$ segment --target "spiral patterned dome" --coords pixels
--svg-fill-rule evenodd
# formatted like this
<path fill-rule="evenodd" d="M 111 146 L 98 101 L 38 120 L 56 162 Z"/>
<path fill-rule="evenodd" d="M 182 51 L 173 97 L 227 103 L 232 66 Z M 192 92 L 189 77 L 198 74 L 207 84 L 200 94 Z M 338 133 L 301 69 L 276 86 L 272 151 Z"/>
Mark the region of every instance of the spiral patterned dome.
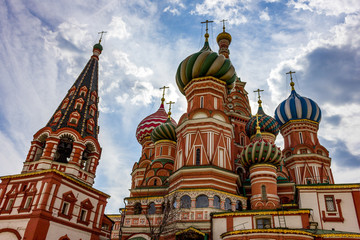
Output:
<path fill-rule="evenodd" d="M 156 127 L 151 133 L 151 139 L 154 143 L 160 140 L 167 140 L 176 141 L 177 137 L 176 138 L 176 133 L 175 129 L 176 127 L 170 119 L 169 117 L 166 122 Z"/>
<path fill-rule="evenodd" d="M 260 105 L 257 112 L 258 116 L 258 119 L 261 132 L 270 133 L 274 135 L 276 137 L 279 132 L 279 126 L 277 122 L 274 118 L 270 116 L 265 114 L 265 113 Z M 257 116 L 252 116 L 246 125 L 245 128 L 247 134 L 249 138 L 254 135 L 256 134 Z"/>
<path fill-rule="evenodd" d="M 217 78 L 226 83 L 228 89 L 232 89 L 235 81 L 237 77 L 235 70 L 230 60 L 225 58 L 223 55 L 219 55 L 211 50 L 207 41 L 205 41 L 204 47 L 200 51 L 189 56 L 184 60 L 180 64 L 177 70 L 176 77 L 176 82 L 181 93 L 185 94 L 184 89 L 187 85 L 192 79 L 201 77 L 210 76 Z"/>
<path fill-rule="evenodd" d="M 286 100 L 279 104 L 275 111 L 275 117 L 280 126 L 292 120 L 303 119 L 314 121 L 318 123 L 321 121 L 321 111 L 318 105 L 312 100 L 308 98 L 300 96 L 293 88 L 290 95 Z"/>
<path fill-rule="evenodd" d="M 162 102 L 158 110 L 154 113 L 148 116 L 141 121 L 138 126 L 136 132 L 136 137 L 139 143 L 141 144 L 144 138 L 150 138 L 151 133 L 153 130 L 155 128 L 161 124 L 167 121 L 168 117 L 168 115 L 165 110 L 164 108 L 164 104 Z M 177 124 L 171 117 L 171 122 L 176 126 Z"/>
<path fill-rule="evenodd" d="M 282 158 L 282 153 L 280 149 L 274 144 L 272 144 L 263 140 L 260 135 L 260 137 L 256 137 L 253 142 L 248 145 L 242 152 L 240 161 L 245 168 L 249 168 L 251 166 L 255 164 L 259 164 L 264 163 L 271 164 L 277 166 L 279 166 L 280 163 Z"/>

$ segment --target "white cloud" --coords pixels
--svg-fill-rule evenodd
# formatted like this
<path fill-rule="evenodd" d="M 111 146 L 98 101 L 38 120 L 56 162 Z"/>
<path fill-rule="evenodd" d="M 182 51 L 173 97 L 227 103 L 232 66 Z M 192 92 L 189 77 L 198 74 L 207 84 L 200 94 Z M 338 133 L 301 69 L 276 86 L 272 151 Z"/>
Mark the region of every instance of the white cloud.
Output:
<path fill-rule="evenodd" d="M 271 19 L 268 13 L 268 8 L 264 9 L 264 10 L 260 12 L 260 14 L 259 18 L 264 21 L 269 21 Z"/>
<path fill-rule="evenodd" d="M 360 2 L 356 0 L 330 0 L 332 1 L 324 0 L 310 0 L 312 1 L 304 0 L 299 0 L 295 1 L 293 0 L 288 3 L 296 9 L 301 10 L 305 10 L 317 12 L 319 14 L 331 15 L 335 15 L 336 16 L 344 13 L 347 14 L 351 14 L 358 13 L 360 6 Z"/>

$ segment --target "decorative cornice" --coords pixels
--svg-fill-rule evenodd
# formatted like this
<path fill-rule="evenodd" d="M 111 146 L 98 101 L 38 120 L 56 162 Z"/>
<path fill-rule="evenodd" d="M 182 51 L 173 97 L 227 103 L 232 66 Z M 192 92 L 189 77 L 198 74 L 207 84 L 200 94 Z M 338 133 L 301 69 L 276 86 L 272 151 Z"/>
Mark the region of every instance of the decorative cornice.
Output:
<path fill-rule="evenodd" d="M 327 184 L 325 185 L 296 185 L 296 188 L 299 189 L 345 189 L 360 188 L 360 184 Z"/>
<path fill-rule="evenodd" d="M 251 229 L 249 230 L 240 230 L 228 232 L 221 234 L 222 239 L 223 238 L 227 236 L 238 235 L 246 234 L 259 233 L 265 233 L 286 234 L 292 234 L 305 235 L 314 237 L 331 238 L 339 238 L 343 237 L 348 238 L 360 238 L 360 234 L 356 233 L 331 233 L 317 234 L 309 232 L 305 230 L 295 229 Z"/>
<path fill-rule="evenodd" d="M 277 215 L 280 213 L 283 215 L 291 215 L 306 214 L 310 214 L 310 209 L 304 209 L 300 210 L 288 210 L 282 211 L 284 210 L 274 211 L 243 211 L 237 212 L 219 213 L 215 213 L 213 214 L 213 218 L 218 218 L 232 216 L 234 217 L 239 216 L 248 216 L 267 215 Z"/>
<path fill-rule="evenodd" d="M 11 175 L 0 177 L 1 180 L 8 179 L 14 179 L 24 177 L 40 175 L 48 173 L 54 173 L 60 175 L 65 178 L 77 184 L 101 195 L 107 197 L 105 198 L 110 198 L 110 195 L 109 195 L 98 190 L 86 184 L 67 175 L 66 174 L 55 169 L 47 169 L 49 170 L 44 170 L 36 172 L 27 173 L 14 175 Z"/>

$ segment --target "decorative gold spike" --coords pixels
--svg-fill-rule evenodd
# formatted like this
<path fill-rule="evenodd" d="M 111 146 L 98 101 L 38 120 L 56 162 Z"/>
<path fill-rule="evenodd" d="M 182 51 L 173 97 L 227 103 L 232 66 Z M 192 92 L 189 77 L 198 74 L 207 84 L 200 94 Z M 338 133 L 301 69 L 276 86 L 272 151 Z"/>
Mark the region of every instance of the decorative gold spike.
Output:
<path fill-rule="evenodd" d="M 165 90 L 170 87 L 162 86 L 164 87 L 158 88 L 163 90 L 162 99 L 161 97 L 162 104 L 163 104 L 165 100 L 164 95 L 165 97 Z"/>
<path fill-rule="evenodd" d="M 292 72 L 291 70 L 287 73 L 285 74 L 290 74 L 290 81 L 291 81 L 290 85 L 292 89 L 292 90 L 296 90 L 294 88 L 295 83 L 293 81 L 292 74 L 297 72 Z"/>
<path fill-rule="evenodd" d="M 229 20 L 224 19 L 223 20 L 219 21 L 223 23 L 223 32 L 225 32 L 225 22 Z"/>
<path fill-rule="evenodd" d="M 170 105 L 169 106 L 168 118 L 170 118 L 171 114 L 171 105 L 175 103 L 176 102 L 169 101 L 171 102 L 165 103 Z"/>
<path fill-rule="evenodd" d="M 99 45 L 101 42 L 102 38 L 105 33 L 107 33 L 107 31 L 102 31 L 97 33 L 100 34 Z"/>
<path fill-rule="evenodd" d="M 212 23 L 214 21 L 205 20 L 207 21 L 201 22 L 201 24 L 206 23 L 206 32 L 204 36 L 205 36 L 205 41 L 208 42 L 209 35 L 208 32 L 208 23 Z"/>
<path fill-rule="evenodd" d="M 253 91 L 258 93 L 258 102 L 260 108 L 261 106 L 261 102 L 262 104 L 260 93 L 261 92 L 265 90 L 256 89 L 258 90 Z"/>

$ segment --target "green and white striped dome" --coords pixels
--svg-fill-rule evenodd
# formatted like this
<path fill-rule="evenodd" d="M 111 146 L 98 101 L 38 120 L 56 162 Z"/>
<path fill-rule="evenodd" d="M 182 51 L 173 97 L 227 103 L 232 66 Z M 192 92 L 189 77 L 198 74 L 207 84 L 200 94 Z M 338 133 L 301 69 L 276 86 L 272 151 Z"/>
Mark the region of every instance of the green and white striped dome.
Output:
<path fill-rule="evenodd" d="M 177 140 L 176 133 L 175 129 L 176 127 L 172 122 L 170 118 L 168 118 L 166 122 L 156 127 L 151 133 L 151 139 L 154 143 L 161 140 L 168 140 L 175 141 Z"/>
<path fill-rule="evenodd" d="M 224 56 L 212 51 L 209 46 L 209 44 L 206 40 L 204 46 L 200 51 L 189 56 L 184 60 L 180 64 L 177 70 L 176 77 L 176 82 L 181 93 L 185 94 L 184 89 L 191 80 L 196 78 L 209 76 L 214 77 L 226 83 L 228 89 L 232 89 L 234 84 L 237 77 L 235 70 L 230 60 L 225 58 Z"/>

